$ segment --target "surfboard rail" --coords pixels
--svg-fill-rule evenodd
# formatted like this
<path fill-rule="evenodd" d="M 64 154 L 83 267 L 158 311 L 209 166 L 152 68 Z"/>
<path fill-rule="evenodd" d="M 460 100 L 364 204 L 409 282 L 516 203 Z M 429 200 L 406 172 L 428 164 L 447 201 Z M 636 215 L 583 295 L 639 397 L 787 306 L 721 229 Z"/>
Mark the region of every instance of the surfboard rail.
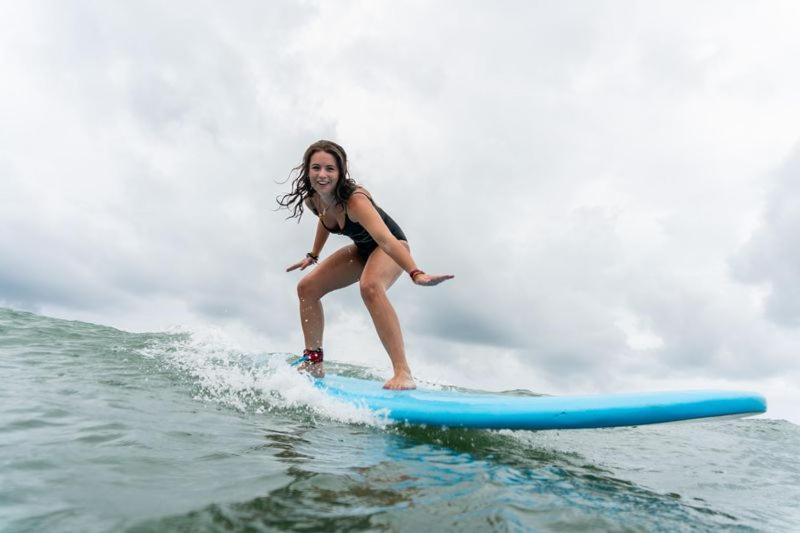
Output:
<path fill-rule="evenodd" d="M 495 429 L 579 429 L 633 426 L 718 417 L 744 417 L 766 412 L 766 400 L 762 395 L 752 392 L 721 390 L 700 390 L 602 394 L 567 396 L 514 396 L 497 393 L 471 393 L 418 389 L 407 391 L 391 391 L 383 389 L 381 382 L 332 375 L 316 381 L 318 386 L 332 396 L 351 403 L 363 404 L 373 410 L 384 411 L 393 422 L 438 426 Z"/>

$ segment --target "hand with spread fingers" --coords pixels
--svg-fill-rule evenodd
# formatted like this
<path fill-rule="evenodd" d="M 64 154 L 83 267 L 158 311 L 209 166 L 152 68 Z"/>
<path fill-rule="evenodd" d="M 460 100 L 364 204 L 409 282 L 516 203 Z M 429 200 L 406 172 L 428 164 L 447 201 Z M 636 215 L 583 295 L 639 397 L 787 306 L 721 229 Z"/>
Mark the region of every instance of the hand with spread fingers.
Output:
<path fill-rule="evenodd" d="M 301 261 L 290 266 L 286 270 L 286 272 L 290 272 L 297 269 L 303 270 L 308 267 L 318 262 L 318 259 L 308 254 Z"/>
<path fill-rule="evenodd" d="M 413 281 L 416 285 L 427 286 L 434 286 L 439 284 L 447 280 L 454 278 L 454 275 L 430 275 L 423 272 L 419 272 L 412 277 Z"/>

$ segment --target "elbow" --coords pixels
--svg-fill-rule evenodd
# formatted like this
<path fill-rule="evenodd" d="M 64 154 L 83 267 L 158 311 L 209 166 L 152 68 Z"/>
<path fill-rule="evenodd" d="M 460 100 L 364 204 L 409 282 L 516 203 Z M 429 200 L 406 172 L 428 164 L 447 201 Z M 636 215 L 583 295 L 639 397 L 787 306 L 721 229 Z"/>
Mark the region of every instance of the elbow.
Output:
<path fill-rule="evenodd" d="M 397 240 L 391 235 L 387 237 L 383 236 L 375 240 L 379 248 L 388 254 L 390 254 L 393 243 Z"/>

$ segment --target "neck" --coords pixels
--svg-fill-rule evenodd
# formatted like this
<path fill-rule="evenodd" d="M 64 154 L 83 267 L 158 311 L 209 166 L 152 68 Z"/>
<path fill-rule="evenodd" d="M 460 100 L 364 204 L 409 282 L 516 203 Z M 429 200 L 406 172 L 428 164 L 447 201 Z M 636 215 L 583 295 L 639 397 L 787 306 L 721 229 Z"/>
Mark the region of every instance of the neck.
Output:
<path fill-rule="evenodd" d="M 324 206 L 325 207 L 329 207 L 331 206 L 335 203 L 336 199 L 334 195 L 327 195 L 319 194 L 321 200 Z"/>

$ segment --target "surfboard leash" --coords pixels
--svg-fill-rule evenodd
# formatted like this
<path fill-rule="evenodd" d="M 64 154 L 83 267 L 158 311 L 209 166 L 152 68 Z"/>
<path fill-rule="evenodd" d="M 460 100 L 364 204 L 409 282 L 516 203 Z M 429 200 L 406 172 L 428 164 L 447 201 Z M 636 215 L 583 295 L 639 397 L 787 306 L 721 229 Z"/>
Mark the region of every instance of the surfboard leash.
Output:
<path fill-rule="evenodd" d="M 323 352 L 322 348 L 318 348 L 313 350 L 305 349 L 302 356 L 290 364 L 292 366 L 296 366 L 301 364 L 305 362 L 309 362 L 313 364 L 320 363 L 324 361 Z"/>

